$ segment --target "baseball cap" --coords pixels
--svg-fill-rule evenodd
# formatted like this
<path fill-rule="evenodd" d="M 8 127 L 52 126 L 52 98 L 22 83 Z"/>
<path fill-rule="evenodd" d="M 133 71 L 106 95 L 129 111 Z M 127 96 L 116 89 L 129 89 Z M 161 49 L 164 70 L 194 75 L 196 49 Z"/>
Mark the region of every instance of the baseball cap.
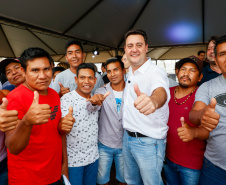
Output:
<path fill-rule="evenodd" d="M 202 67 L 203 69 L 202 62 L 199 58 L 196 58 L 198 57 L 191 55 L 193 56 L 190 56 L 186 58 L 184 58 L 179 61 L 178 62 L 178 69 L 180 70 L 181 67 L 186 63 L 191 63 L 195 64 L 200 73 L 202 73 Z"/>
<path fill-rule="evenodd" d="M 8 59 L 3 59 L 0 63 L 0 73 L 1 73 L 5 75 L 5 69 L 7 66 L 8 65 L 11 63 L 20 63 L 17 59 L 7 58 Z"/>

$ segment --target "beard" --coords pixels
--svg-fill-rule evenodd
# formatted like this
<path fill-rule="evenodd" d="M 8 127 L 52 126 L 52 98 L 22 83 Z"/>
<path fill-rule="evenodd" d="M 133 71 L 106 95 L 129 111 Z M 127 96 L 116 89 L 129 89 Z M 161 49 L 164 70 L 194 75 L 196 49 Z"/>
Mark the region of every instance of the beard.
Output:
<path fill-rule="evenodd" d="M 189 85 L 181 83 L 182 82 L 179 82 L 179 86 L 183 88 L 188 88 L 189 86 Z"/>

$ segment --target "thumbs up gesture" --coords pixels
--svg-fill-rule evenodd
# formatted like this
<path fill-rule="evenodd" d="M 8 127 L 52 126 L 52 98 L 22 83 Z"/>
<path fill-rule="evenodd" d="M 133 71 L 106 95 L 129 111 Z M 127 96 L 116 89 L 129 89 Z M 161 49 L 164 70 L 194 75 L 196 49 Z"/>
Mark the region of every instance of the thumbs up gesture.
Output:
<path fill-rule="evenodd" d="M 70 105 L 69 110 L 68 114 L 65 117 L 61 118 L 61 120 L 58 125 L 58 129 L 61 134 L 68 134 L 71 130 L 75 121 L 75 118 L 73 116 L 73 107 L 71 106 Z"/>
<path fill-rule="evenodd" d="M 9 131 L 15 129 L 18 122 L 18 112 L 15 110 L 9 110 L 7 111 L 8 100 L 5 98 L 2 99 L 2 104 L 0 106 L 0 131 L 4 132 Z"/>
<path fill-rule="evenodd" d="M 34 91 L 34 98 L 32 103 L 29 109 L 25 115 L 23 119 L 25 119 L 25 123 L 28 125 L 36 125 L 43 124 L 48 122 L 51 115 L 51 110 L 49 105 L 47 104 L 39 104 L 39 95 L 37 91 Z"/>
<path fill-rule="evenodd" d="M 60 97 L 69 92 L 70 92 L 70 91 L 69 87 L 65 87 L 61 84 L 63 83 L 58 82 L 58 83 L 60 87 L 60 92 L 59 93 Z"/>
<path fill-rule="evenodd" d="M 134 103 L 134 107 L 138 110 L 140 111 L 138 112 L 145 114 L 143 115 L 148 115 L 152 113 L 154 113 L 157 108 L 157 106 L 155 102 L 150 98 L 152 97 L 150 97 L 144 93 L 141 92 L 137 84 L 134 84 L 134 90 L 137 96 L 137 98 Z"/>
<path fill-rule="evenodd" d="M 105 95 L 100 94 L 96 94 L 94 95 L 90 98 L 86 99 L 87 103 L 89 100 L 92 104 L 93 105 L 97 105 L 101 106 L 103 102 L 110 93 L 109 91 L 104 94 Z"/>
<path fill-rule="evenodd" d="M 180 120 L 182 125 L 183 126 L 177 129 L 178 135 L 183 142 L 187 142 L 193 140 L 195 137 L 195 130 L 186 123 L 185 124 L 184 117 L 181 117 Z"/>
<path fill-rule="evenodd" d="M 215 98 L 212 98 L 210 104 L 205 107 L 202 111 L 200 115 L 200 118 L 201 124 L 204 128 L 210 132 L 214 130 L 217 126 L 219 122 L 220 116 L 219 114 L 215 112 L 215 108 L 217 104 L 217 102 Z"/>

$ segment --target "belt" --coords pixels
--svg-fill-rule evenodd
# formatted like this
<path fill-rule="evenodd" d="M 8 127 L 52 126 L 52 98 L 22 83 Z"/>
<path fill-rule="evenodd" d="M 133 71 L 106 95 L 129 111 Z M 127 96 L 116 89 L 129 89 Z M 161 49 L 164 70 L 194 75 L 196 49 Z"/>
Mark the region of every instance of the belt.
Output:
<path fill-rule="evenodd" d="M 129 136 L 133 137 L 137 137 L 135 136 L 140 137 L 149 137 L 147 136 L 137 132 L 131 132 L 127 130 L 126 130 Z"/>

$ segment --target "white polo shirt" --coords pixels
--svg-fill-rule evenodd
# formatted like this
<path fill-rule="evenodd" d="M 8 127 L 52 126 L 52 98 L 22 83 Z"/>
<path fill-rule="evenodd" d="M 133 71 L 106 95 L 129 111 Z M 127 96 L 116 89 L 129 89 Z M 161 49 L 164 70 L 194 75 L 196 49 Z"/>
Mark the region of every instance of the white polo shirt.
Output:
<path fill-rule="evenodd" d="M 123 128 L 129 131 L 134 132 L 138 132 L 144 135 L 157 139 L 162 139 L 166 137 L 168 129 L 167 123 L 168 123 L 169 112 L 168 103 L 170 99 L 169 83 L 166 72 L 161 68 L 151 62 L 151 59 L 149 59 L 138 69 L 133 73 L 131 66 L 129 69 L 129 75 L 127 80 L 125 89 L 124 94 L 123 120 Z M 162 107 L 158 109 L 153 113 L 147 116 L 139 112 L 134 106 L 134 101 L 136 100 L 137 96 L 134 90 L 134 84 L 138 84 L 139 88 L 141 92 L 151 96 L 152 92 L 159 87 L 163 87 L 166 91 L 167 95 L 167 101 Z"/>

